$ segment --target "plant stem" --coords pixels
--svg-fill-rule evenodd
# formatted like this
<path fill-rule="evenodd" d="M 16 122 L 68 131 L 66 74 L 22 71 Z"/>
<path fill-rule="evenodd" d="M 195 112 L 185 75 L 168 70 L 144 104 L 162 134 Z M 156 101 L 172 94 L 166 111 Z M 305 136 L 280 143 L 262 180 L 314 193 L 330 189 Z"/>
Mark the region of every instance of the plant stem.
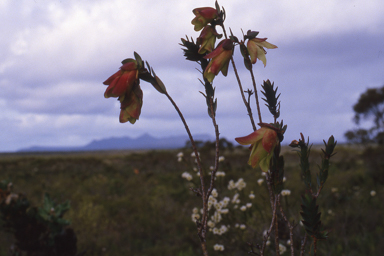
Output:
<path fill-rule="evenodd" d="M 256 104 L 259 118 L 259 122 L 262 123 L 262 118 L 260 108 L 258 97 L 257 88 L 256 89 L 256 84 L 253 72 L 253 69 L 251 69 L 250 72 L 252 80 L 254 90 L 255 94 Z M 276 120 L 275 121 L 276 123 Z"/>
<path fill-rule="evenodd" d="M 198 235 L 200 240 L 203 253 L 204 256 L 208 256 L 208 252 L 206 246 L 206 224 L 208 208 L 207 202 L 208 198 L 206 195 L 205 184 L 204 179 L 204 175 L 201 162 L 200 159 L 195 142 L 191 133 L 184 117 L 177 105 L 172 98 L 167 92 L 163 93 L 165 94 L 172 104 L 179 115 L 183 123 L 187 133 L 191 142 L 191 144 L 195 154 L 198 167 L 200 176 L 201 188 L 201 194 L 203 202 L 203 211 L 204 209 L 203 218 L 203 223 L 199 225 L 198 226 Z"/>
<path fill-rule="evenodd" d="M 231 61 L 235 74 L 239 87 L 242 98 L 245 105 L 247 109 L 248 114 L 250 118 L 251 123 L 254 131 L 256 130 L 256 126 L 253 117 L 252 110 L 249 104 L 247 102 L 244 93 L 240 78 L 238 74 L 236 66 L 232 55 L 231 57 Z M 224 25 L 222 24 L 223 33 L 224 33 L 226 39 L 228 38 L 227 35 Z"/>
<path fill-rule="evenodd" d="M 307 234 L 305 234 L 305 236 L 301 244 L 301 247 L 300 256 L 303 256 L 304 254 L 304 250 L 307 238 Z"/>
<path fill-rule="evenodd" d="M 280 209 L 280 213 L 281 213 L 283 218 L 287 224 L 290 231 L 290 239 L 291 243 L 290 246 L 291 252 L 291 256 L 294 256 L 294 252 L 293 239 L 293 231 L 294 225 L 289 222 L 285 214 L 281 204 L 280 201 L 280 196 L 278 202 Z"/>
<path fill-rule="evenodd" d="M 275 202 L 274 207 L 275 207 L 274 211 L 275 217 L 275 221 L 274 225 L 275 231 L 275 244 L 276 256 L 280 256 L 279 245 L 279 236 L 278 231 L 279 231 L 277 215 L 277 202 L 279 201 L 280 195 L 276 195 L 275 198 Z"/>

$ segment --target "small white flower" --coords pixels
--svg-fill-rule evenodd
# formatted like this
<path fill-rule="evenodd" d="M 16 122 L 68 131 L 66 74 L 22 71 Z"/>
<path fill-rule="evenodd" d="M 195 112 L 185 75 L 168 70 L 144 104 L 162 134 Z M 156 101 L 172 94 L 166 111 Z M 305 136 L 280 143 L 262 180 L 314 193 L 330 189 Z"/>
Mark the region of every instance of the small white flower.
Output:
<path fill-rule="evenodd" d="M 228 184 L 228 190 L 232 190 L 232 189 L 236 188 L 235 184 L 233 180 L 230 180 Z"/>
<path fill-rule="evenodd" d="M 225 157 L 224 156 L 220 156 L 218 160 L 219 162 L 223 162 L 225 159 Z"/>
<path fill-rule="evenodd" d="M 287 189 L 283 190 L 281 192 L 282 197 L 283 196 L 289 196 L 291 193 L 291 191 Z"/>
<path fill-rule="evenodd" d="M 286 250 L 287 249 L 284 245 L 280 244 L 279 245 L 279 250 L 280 254 L 283 254 Z"/>
<path fill-rule="evenodd" d="M 240 225 L 237 223 L 235 224 L 235 228 L 239 228 Z"/>
<path fill-rule="evenodd" d="M 287 245 L 291 245 L 291 240 L 287 240 L 286 244 L 287 242 Z"/>
<path fill-rule="evenodd" d="M 220 234 L 223 234 L 228 231 L 228 228 L 224 225 L 223 224 L 220 228 Z"/>
<path fill-rule="evenodd" d="M 198 214 L 193 213 L 191 216 L 193 222 L 196 222 L 196 219 L 200 219 L 200 215 Z"/>
<path fill-rule="evenodd" d="M 216 225 L 215 224 L 213 221 L 209 220 L 208 219 L 207 225 L 211 228 L 212 228 Z"/>
<path fill-rule="evenodd" d="M 211 166 L 208 168 L 212 171 L 215 169 L 214 166 Z"/>
<path fill-rule="evenodd" d="M 286 180 L 286 177 L 283 177 L 283 182 L 287 181 Z"/>
<path fill-rule="evenodd" d="M 214 203 L 218 200 L 214 197 L 213 196 L 212 194 L 211 194 L 208 199 L 208 201 L 212 201 Z"/>
<path fill-rule="evenodd" d="M 181 157 L 179 157 L 177 161 L 180 162 L 182 162 L 183 158 Z"/>
<path fill-rule="evenodd" d="M 221 202 L 223 203 L 223 207 L 227 207 L 228 203 L 230 202 L 230 198 L 228 197 L 224 197 L 222 201 Z"/>
<path fill-rule="evenodd" d="M 194 208 L 193 208 L 192 212 L 195 214 L 199 213 L 198 212 L 198 208 L 196 207 Z"/>
<path fill-rule="evenodd" d="M 241 212 L 242 211 L 246 211 L 247 207 L 244 205 L 240 207 Z"/>
<path fill-rule="evenodd" d="M 252 207 L 252 203 L 247 203 L 246 206 L 247 208 L 251 208 Z"/>
<path fill-rule="evenodd" d="M 221 215 L 219 211 L 215 211 L 214 215 L 211 217 L 212 221 L 216 222 L 214 223 L 219 223 L 221 220 L 222 219 Z"/>
<path fill-rule="evenodd" d="M 196 156 L 195 152 L 192 152 L 191 155 L 191 157 L 196 157 Z M 200 153 L 198 153 L 198 156 L 200 156 Z"/>
<path fill-rule="evenodd" d="M 193 167 L 193 171 L 197 172 L 198 170 L 198 168 L 197 167 Z"/>
<path fill-rule="evenodd" d="M 241 224 L 240 227 L 240 229 L 244 230 L 246 227 L 246 225 L 245 224 Z"/>
<path fill-rule="evenodd" d="M 254 196 L 253 191 L 251 191 L 250 195 L 249 193 L 249 198 L 252 199 L 256 198 L 255 197 L 255 194 Z"/>
<path fill-rule="evenodd" d="M 240 195 L 237 193 L 236 193 L 233 198 L 232 201 L 232 203 L 236 203 L 236 202 L 238 199 Z"/>
<path fill-rule="evenodd" d="M 376 191 L 372 190 L 370 193 L 370 194 L 373 198 L 376 194 Z"/>
<path fill-rule="evenodd" d="M 204 211 L 203 207 L 202 209 L 201 207 L 200 212 L 203 216 Z"/>
<path fill-rule="evenodd" d="M 215 251 L 224 251 L 224 246 L 219 244 L 215 244 L 213 247 Z"/>
<path fill-rule="evenodd" d="M 244 188 L 246 187 L 246 183 L 244 182 L 243 178 L 241 178 L 235 183 L 235 187 L 240 191 Z"/>
<path fill-rule="evenodd" d="M 216 227 L 212 229 L 213 234 L 218 234 L 219 233 L 219 229 Z"/>
<path fill-rule="evenodd" d="M 261 175 L 262 176 L 266 176 L 266 172 L 262 172 Z"/>
<path fill-rule="evenodd" d="M 218 195 L 218 193 L 216 189 L 214 188 L 211 193 L 212 196 L 216 198 Z"/>
<path fill-rule="evenodd" d="M 177 155 L 178 158 L 182 158 L 184 156 L 183 152 L 179 152 Z"/>
<path fill-rule="evenodd" d="M 221 210 L 222 206 L 219 202 L 216 202 L 214 205 L 215 209 L 217 210 Z"/>
<path fill-rule="evenodd" d="M 192 180 L 192 175 L 187 172 L 183 172 L 185 173 L 182 173 L 182 178 L 183 178 L 189 181 Z"/>
<path fill-rule="evenodd" d="M 269 239 L 266 243 L 266 244 L 268 247 L 271 243 Z"/>
<path fill-rule="evenodd" d="M 328 211 L 328 214 L 333 215 L 333 212 L 330 208 Z"/>
<path fill-rule="evenodd" d="M 229 211 L 227 208 L 225 209 L 221 209 L 220 212 L 222 214 L 227 214 Z"/>
<path fill-rule="evenodd" d="M 219 177 L 224 177 L 225 176 L 225 172 L 221 171 L 217 171 L 219 172 L 216 172 L 216 176 Z"/>
<path fill-rule="evenodd" d="M 264 179 L 260 178 L 262 179 L 258 179 L 257 182 L 259 185 L 263 185 L 262 184 L 264 181 Z"/>

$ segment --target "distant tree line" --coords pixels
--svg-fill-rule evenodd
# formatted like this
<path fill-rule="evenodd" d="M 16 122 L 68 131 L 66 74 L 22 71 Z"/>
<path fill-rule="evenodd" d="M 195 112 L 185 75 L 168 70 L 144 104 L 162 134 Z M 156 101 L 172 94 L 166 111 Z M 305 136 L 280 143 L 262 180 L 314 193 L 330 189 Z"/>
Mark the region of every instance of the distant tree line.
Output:
<path fill-rule="evenodd" d="M 360 95 L 358 101 L 353 107 L 355 114 L 353 119 L 356 125 L 360 125 L 363 119 L 364 120 L 372 121 L 372 126 L 367 129 L 361 127 L 350 130 L 345 133 L 345 136 L 349 142 L 354 143 L 365 144 L 374 143 L 380 145 L 384 145 L 384 85 L 380 88 L 370 88 Z"/>

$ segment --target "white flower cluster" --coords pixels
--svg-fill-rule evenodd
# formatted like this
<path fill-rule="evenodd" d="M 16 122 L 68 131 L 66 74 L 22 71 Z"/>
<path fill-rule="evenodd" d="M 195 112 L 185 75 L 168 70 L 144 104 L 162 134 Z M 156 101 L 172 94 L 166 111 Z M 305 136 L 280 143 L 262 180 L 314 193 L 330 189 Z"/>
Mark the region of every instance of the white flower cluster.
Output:
<path fill-rule="evenodd" d="M 279 250 L 280 254 L 284 254 L 285 253 L 287 249 L 283 244 L 279 244 Z"/>
<path fill-rule="evenodd" d="M 216 177 L 224 177 L 225 176 L 225 172 L 221 171 L 217 171 L 216 173 Z"/>
<path fill-rule="evenodd" d="M 228 230 L 227 226 L 223 225 L 219 228 L 215 227 L 212 229 L 213 234 L 220 235 L 221 235 L 228 231 Z"/>
<path fill-rule="evenodd" d="M 231 190 L 236 189 L 240 191 L 246 187 L 246 184 L 243 179 L 244 178 L 240 178 L 236 183 L 232 180 L 229 181 L 228 185 L 228 189 Z"/>
<path fill-rule="evenodd" d="M 196 219 L 200 219 L 200 216 L 198 212 L 198 208 L 194 207 L 196 208 L 193 208 L 191 217 L 193 222 L 196 222 Z"/>
<path fill-rule="evenodd" d="M 218 193 L 216 189 L 214 188 L 211 193 L 212 196 L 216 198 L 218 195 Z"/>
<path fill-rule="evenodd" d="M 184 156 L 183 152 L 180 152 L 177 154 L 178 162 L 181 162 L 183 160 L 183 156 Z"/>
<path fill-rule="evenodd" d="M 233 196 L 232 201 L 232 203 L 235 204 L 239 204 L 240 202 L 239 195 L 240 197 L 239 193 L 237 193 Z"/>
<path fill-rule="evenodd" d="M 240 228 L 242 230 L 246 229 L 246 225 L 244 224 L 235 224 L 235 228 Z"/>
<path fill-rule="evenodd" d="M 215 251 L 224 251 L 224 246 L 219 244 L 215 244 L 213 247 Z"/>
<path fill-rule="evenodd" d="M 184 172 L 183 174 L 182 172 L 182 176 L 181 174 L 182 178 L 183 178 L 189 181 L 192 180 L 192 175 L 190 173 L 186 172 Z"/>
<path fill-rule="evenodd" d="M 282 197 L 283 196 L 289 196 L 291 193 L 291 191 L 287 189 L 283 190 L 281 192 Z"/>
<path fill-rule="evenodd" d="M 191 155 L 191 157 L 196 157 L 196 156 L 195 152 L 192 152 Z M 198 156 L 200 156 L 200 153 L 198 153 Z"/>

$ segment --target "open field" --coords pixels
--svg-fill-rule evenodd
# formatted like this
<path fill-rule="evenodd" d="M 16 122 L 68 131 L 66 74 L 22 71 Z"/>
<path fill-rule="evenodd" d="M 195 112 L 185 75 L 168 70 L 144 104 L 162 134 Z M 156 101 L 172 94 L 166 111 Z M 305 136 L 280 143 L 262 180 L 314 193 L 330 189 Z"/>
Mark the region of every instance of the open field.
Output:
<path fill-rule="evenodd" d="M 58 202 L 71 201 L 71 208 L 64 218 L 70 220 L 78 238 L 78 251 L 87 250 L 86 255 L 141 255 L 161 255 L 184 256 L 201 255 L 195 225 L 191 220 L 192 208 L 201 206 L 200 200 L 188 188 L 197 185 L 198 179 L 193 170 L 193 160 L 190 156 L 191 150 L 184 150 L 184 162 L 178 162 L 176 155 L 180 150 L 169 150 L 165 151 L 124 151 L 34 154 L 0 154 L 0 180 L 11 180 L 14 185 L 14 192 L 25 194 L 34 205 L 40 205 L 45 191 Z M 320 255 L 381 255 L 384 251 L 384 196 L 383 181 L 384 172 L 382 156 L 369 157 L 360 150 L 347 147 L 337 146 L 337 153 L 332 162 L 328 180 L 318 201 L 322 215 L 322 223 L 331 231 L 328 240 L 319 242 Z M 248 195 L 253 191 L 256 197 L 252 201 L 252 207 L 249 212 L 229 214 L 224 221 L 232 223 L 228 232 L 220 236 L 209 233 L 208 238 L 210 248 L 217 243 L 225 243 L 227 247 L 223 252 L 211 252 L 212 255 L 248 255 L 246 242 L 260 243 L 263 231 L 269 226 L 270 216 L 270 209 L 265 182 L 259 185 L 256 180 L 263 178 L 259 169 L 253 170 L 246 165 L 248 158 L 248 150 L 238 148 L 231 152 L 227 150 L 222 152 L 225 157 L 218 170 L 225 172 L 225 176 L 218 178 L 216 182 L 220 198 L 224 196 L 232 197 L 234 192 L 227 189 L 228 181 L 243 178 L 247 186 L 239 192 L 242 202 L 249 202 Z M 283 205 L 291 221 L 299 222 L 300 200 L 299 196 L 303 191 L 297 154 L 289 150 L 285 150 L 285 188 L 291 190 L 291 195 L 283 198 Z M 7 250 L 13 240 L 8 234 L 3 232 L 0 236 L 0 256 L 7 255 Z M 207 171 L 213 163 L 213 151 L 206 149 L 200 152 Z M 320 163 L 319 151 L 312 150 L 313 173 L 317 171 L 316 163 Z M 183 172 L 188 172 L 194 176 L 190 182 L 181 177 Z M 236 223 L 246 223 L 247 227 L 244 231 L 234 227 Z M 303 235 L 303 229 L 299 224 L 295 230 L 295 235 Z M 287 237 L 286 229 L 282 228 L 282 238 Z M 371 197 L 371 191 L 375 191 L 376 195 Z M 286 239 L 280 242 L 286 245 Z"/>

